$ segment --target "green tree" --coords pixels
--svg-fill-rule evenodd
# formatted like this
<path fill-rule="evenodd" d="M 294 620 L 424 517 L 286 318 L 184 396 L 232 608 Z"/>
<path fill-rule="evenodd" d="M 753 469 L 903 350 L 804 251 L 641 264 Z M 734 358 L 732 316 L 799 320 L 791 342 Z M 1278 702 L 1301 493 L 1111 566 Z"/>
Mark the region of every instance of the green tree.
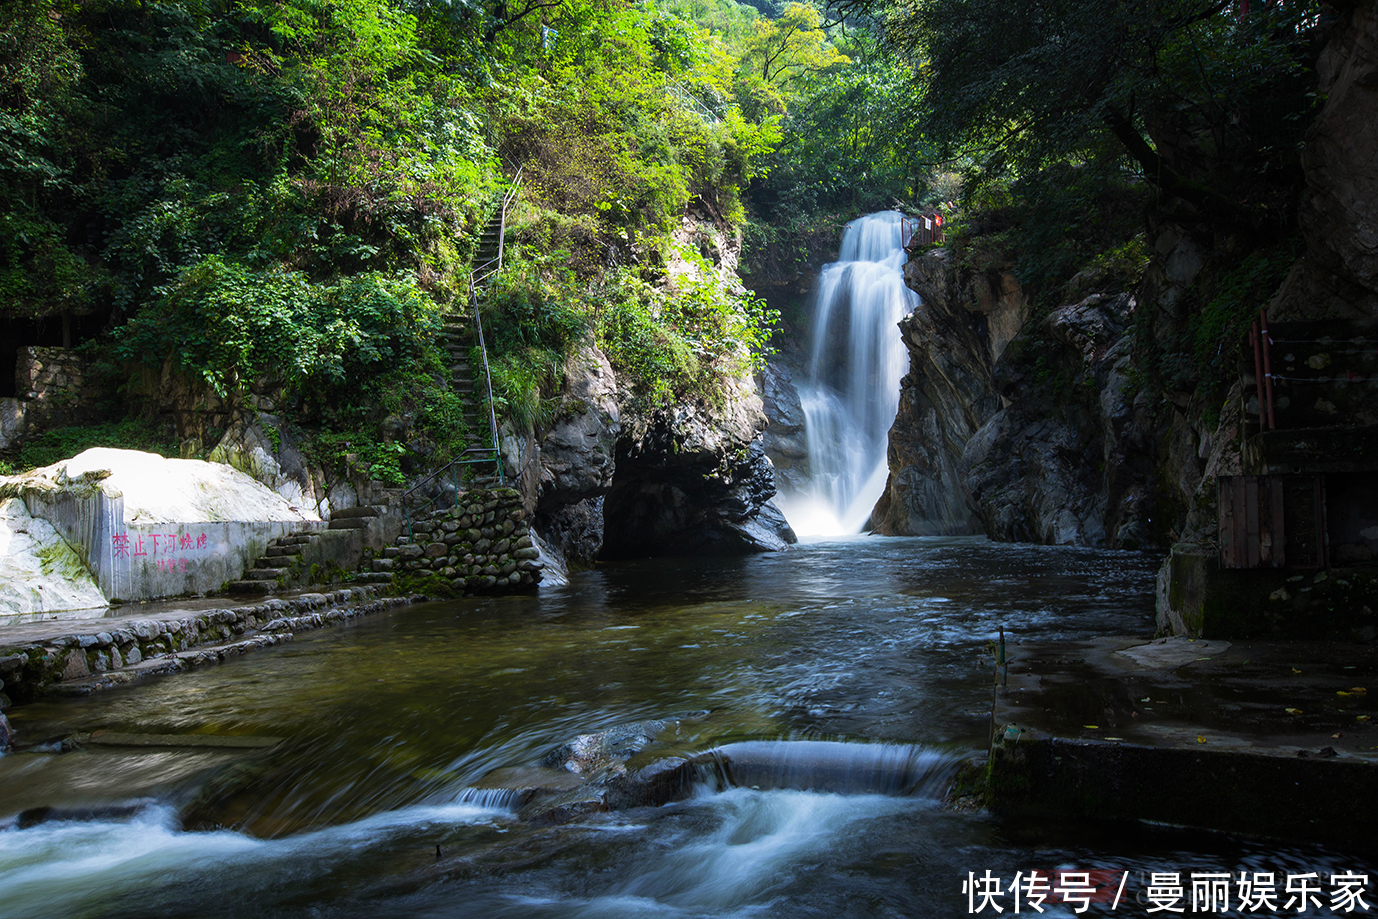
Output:
<path fill-rule="evenodd" d="M 1216 0 L 1037 0 L 907 0 L 889 18 L 888 39 L 916 63 L 924 130 L 943 145 L 946 155 L 971 157 L 984 177 L 1032 175 L 1049 164 L 1128 156 L 1148 183 L 1219 221 L 1254 230 L 1275 222 L 1290 203 L 1267 193 L 1269 163 L 1295 167 L 1295 152 L 1313 100 L 1306 95 L 1309 30 L 1317 20 L 1318 6 L 1311 2 L 1269 4 L 1244 18 L 1233 3 Z"/>

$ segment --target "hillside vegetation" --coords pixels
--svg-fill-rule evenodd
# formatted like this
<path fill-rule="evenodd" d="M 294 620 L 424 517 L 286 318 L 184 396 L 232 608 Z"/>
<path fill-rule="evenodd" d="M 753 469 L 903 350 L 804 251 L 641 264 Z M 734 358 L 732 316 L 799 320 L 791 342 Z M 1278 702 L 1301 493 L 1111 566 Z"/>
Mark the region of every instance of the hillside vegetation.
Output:
<path fill-rule="evenodd" d="M 1313 66 L 1324 22 L 1314 1 L 1240 5 L 1199 0 L 1025 4 L 1016 0 L 842 0 L 823 6 L 727 0 L 166 0 L 5 0 L 0 29 L 0 320 L 16 331 L 60 327 L 96 357 L 117 418 L 130 413 L 159 429 L 157 398 L 171 379 L 234 406 L 258 395 L 311 434 L 326 458 L 355 452 L 397 481 L 488 435 L 466 430 L 436 336 L 446 310 L 464 310 L 477 237 L 520 168 L 523 188 L 508 229 L 508 267 L 485 299 L 499 414 L 520 427 L 548 423 L 567 357 L 582 340 L 599 344 L 642 409 L 688 400 L 714 405 L 725 379 L 747 372 L 768 348 L 772 314 L 713 253 L 675 240 L 688 213 L 743 241 L 742 273 L 767 283 L 800 278 L 850 217 L 884 206 L 948 212 L 952 242 L 973 267 L 1008 264 L 1042 311 L 1092 291 L 1134 290 L 1151 260 L 1156 232 L 1171 223 L 1204 240 L 1210 261 L 1176 316 L 1139 312 L 1143 383 L 1161 393 L 1204 393 L 1218 405 L 1226 381 L 1217 357 L 1294 258 L 1302 135 L 1318 104 Z M 149 441 L 211 446 L 217 431 L 166 430 Z M 669 265 L 689 265 L 688 281 L 672 282 Z"/>
<path fill-rule="evenodd" d="M 698 8 L 661 9 L 651 2 L 387 2 L 383 0 L 254 0 L 250 2 L 5 0 L 0 45 L 0 318 L 21 339 L 58 324 L 100 359 L 106 387 L 123 395 L 111 410 L 156 415 L 150 379 L 168 379 L 234 405 L 257 393 L 300 424 L 400 475 L 443 459 L 479 436 L 464 430 L 435 337 L 445 311 L 467 309 L 468 273 L 479 233 L 519 168 L 524 186 L 508 230 L 508 269 L 484 305 L 492 329 L 499 412 L 521 423 L 540 423 L 572 342 L 594 335 L 649 406 L 677 399 L 712 399 L 720 378 L 747 370 L 769 335 L 767 312 L 734 280 L 703 262 L 693 283 L 667 284 L 666 265 L 676 258 L 702 264 L 699 252 L 677 253 L 672 237 L 690 206 L 733 234 L 745 222 L 747 185 L 768 170 L 792 103 L 825 71 L 848 61 L 826 38 L 814 9 L 791 4 L 777 21 L 728 0 Z M 177 433 L 212 445 L 216 431 Z"/>

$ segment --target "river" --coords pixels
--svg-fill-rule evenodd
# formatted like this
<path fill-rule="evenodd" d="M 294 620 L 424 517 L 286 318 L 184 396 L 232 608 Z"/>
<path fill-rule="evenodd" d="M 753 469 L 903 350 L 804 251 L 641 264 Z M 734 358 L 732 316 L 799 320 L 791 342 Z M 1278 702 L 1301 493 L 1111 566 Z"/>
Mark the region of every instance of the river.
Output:
<path fill-rule="evenodd" d="M 1168 830 L 1020 825 L 946 807 L 929 795 L 889 796 L 763 788 L 704 789 L 685 802 L 587 816 L 564 826 L 532 825 L 466 789 L 492 768 L 530 765 L 575 735 L 642 719 L 677 718 L 688 750 L 745 740 L 817 740 L 918 745 L 951 760 L 980 756 L 990 732 L 991 642 L 1001 626 L 1014 641 L 1151 634 L 1154 555 L 997 544 L 980 540 L 855 538 L 741 559 L 675 559 L 603 565 L 537 595 L 423 604 L 300 637 L 294 642 L 203 670 L 79 699 L 47 700 L 12 711 L 14 725 L 29 741 L 94 731 L 271 735 L 285 741 L 267 752 L 93 747 L 66 753 L 28 753 L 0 758 L 0 917 L 628 917 L 948 917 L 968 914 L 962 880 L 990 869 L 996 876 L 1063 866 L 1122 871 L 1324 871 L 1352 864 L 1331 851 Z M 58 819 L 17 821 L 13 815 L 41 804 L 59 808 Z"/>

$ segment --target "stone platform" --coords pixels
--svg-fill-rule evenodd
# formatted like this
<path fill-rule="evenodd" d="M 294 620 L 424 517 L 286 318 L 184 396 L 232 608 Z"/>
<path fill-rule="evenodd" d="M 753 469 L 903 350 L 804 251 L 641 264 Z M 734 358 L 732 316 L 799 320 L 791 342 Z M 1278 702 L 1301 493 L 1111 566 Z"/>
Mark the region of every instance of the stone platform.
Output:
<path fill-rule="evenodd" d="M 178 672 L 293 639 L 294 634 L 419 601 L 423 597 L 380 597 L 377 586 L 361 586 L 324 591 L 285 594 L 248 605 L 226 606 L 224 598 L 127 605 L 106 610 L 104 616 L 0 622 L 0 709 L 48 694 L 83 694 L 163 674 Z"/>
<path fill-rule="evenodd" d="M 1007 677 L 997 667 L 987 801 L 997 813 L 1041 819 L 1131 819 L 1374 849 L 1375 839 L 1366 806 L 1378 790 L 1378 647 L 1341 643 L 1196 640 L 1171 638 L 1068 642 L 1008 647 Z"/>

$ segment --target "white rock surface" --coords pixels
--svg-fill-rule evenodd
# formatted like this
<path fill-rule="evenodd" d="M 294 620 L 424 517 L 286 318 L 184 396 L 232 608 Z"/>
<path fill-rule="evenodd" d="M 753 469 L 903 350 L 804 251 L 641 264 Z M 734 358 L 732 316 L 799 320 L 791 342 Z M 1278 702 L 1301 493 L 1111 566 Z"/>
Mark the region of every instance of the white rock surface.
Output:
<path fill-rule="evenodd" d="M 108 448 L 92 448 L 75 457 L 25 474 L 21 479 L 45 480 L 55 486 L 88 473 L 109 472 L 99 484 L 108 496 L 124 495 L 124 519 L 127 524 L 172 522 L 231 521 L 303 521 L 320 519 L 312 507 L 298 508 L 266 486 L 229 465 L 194 460 L 168 459 L 152 453 Z"/>
<path fill-rule="evenodd" d="M 87 568 L 52 526 L 44 519 L 31 516 L 20 498 L 0 500 L 0 616 L 100 608 L 108 604 Z"/>

